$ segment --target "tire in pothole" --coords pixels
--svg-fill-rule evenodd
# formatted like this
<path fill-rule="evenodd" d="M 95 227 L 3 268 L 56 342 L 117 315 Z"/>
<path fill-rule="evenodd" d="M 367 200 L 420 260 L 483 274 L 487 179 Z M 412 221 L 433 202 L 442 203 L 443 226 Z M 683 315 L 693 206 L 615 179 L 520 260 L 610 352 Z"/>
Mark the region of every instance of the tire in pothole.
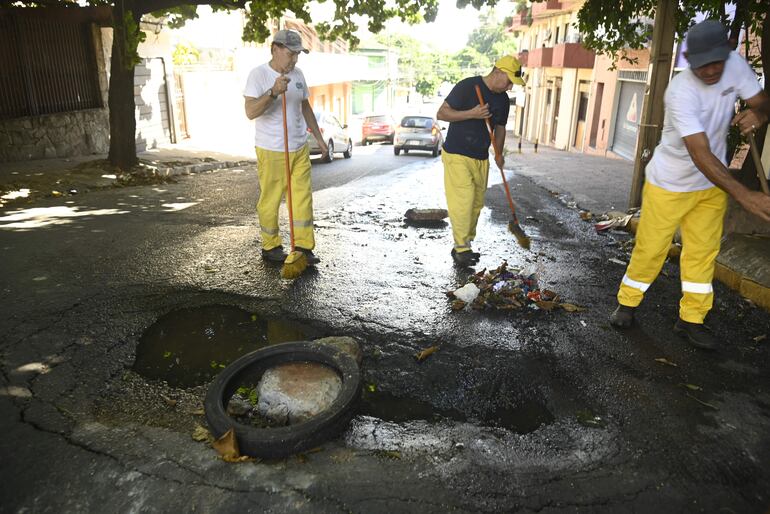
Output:
<path fill-rule="evenodd" d="M 358 365 L 353 357 L 334 346 L 302 341 L 272 345 L 242 356 L 223 369 L 210 385 L 204 403 L 206 418 L 213 435 L 218 438 L 232 428 L 235 433 L 241 454 L 269 459 L 280 458 L 313 448 L 339 435 L 349 423 L 360 397 L 361 377 Z M 267 370 L 280 364 L 306 362 L 325 365 L 333 369 L 339 376 L 342 382 L 340 391 L 329 407 L 306 421 L 292 425 L 270 428 L 259 428 L 237 422 L 228 415 L 226 408 L 227 403 L 244 379 L 251 377 L 260 377 Z"/>

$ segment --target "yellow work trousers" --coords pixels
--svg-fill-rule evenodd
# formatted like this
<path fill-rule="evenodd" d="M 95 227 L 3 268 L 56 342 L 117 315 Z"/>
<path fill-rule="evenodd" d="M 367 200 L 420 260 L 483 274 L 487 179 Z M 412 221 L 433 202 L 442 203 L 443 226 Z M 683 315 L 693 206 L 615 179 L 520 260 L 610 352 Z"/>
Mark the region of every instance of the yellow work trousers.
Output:
<path fill-rule="evenodd" d="M 470 158 L 465 156 L 444 151 L 441 155 L 444 168 L 444 181 L 447 205 L 454 241 L 454 248 L 457 253 L 471 251 L 471 242 L 475 239 L 478 217 L 483 206 L 487 184 L 489 168 L 489 161 Z"/>
<path fill-rule="evenodd" d="M 284 153 L 257 148 L 256 153 L 260 193 L 257 205 L 257 212 L 260 225 L 263 249 L 268 250 L 282 245 L 278 222 L 278 212 L 286 187 L 286 175 Z M 292 207 L 295 246 L 310 250 L 314 249 L 313 216 L 311 181 L 311 165 L 307 145 L 294 152 L 289 152 L 289 161 L 291 173 Z"/>
<path fill-rule="evenodd" d="M 682 294 L 679 313 L 680 319 L 692 323 L 702 323 L 713 304 L 712 283 L 716 256 L 719 252 L 725 211 L 727 204 L 727 194 L 717 187 L 695 192 L 670 192 L 646 181 L 643 191 L 641 216 L 636 235 L 636 241 L 629 265 L 622 280 L 617 297 L 619 304 L 634 307 L 638 306 L 642 300 L 644 293 L 658 275 L 666 258 L 677 227 L 681 227 L 682 245 L 680 268 Z"/>

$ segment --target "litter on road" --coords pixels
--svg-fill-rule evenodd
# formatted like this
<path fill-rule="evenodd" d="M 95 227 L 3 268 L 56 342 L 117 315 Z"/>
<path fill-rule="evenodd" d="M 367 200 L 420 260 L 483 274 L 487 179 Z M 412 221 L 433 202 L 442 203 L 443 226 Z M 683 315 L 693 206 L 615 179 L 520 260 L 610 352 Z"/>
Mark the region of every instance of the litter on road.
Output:
<path fill-rule="evenodd" d="M 539 288 L 537 277 L 535 273 L 530 274 L 514 268 L 509 269 L 506 260 L 499 267 L 491 271 L 483 270 L 470 276 L 468 283 L 456 290 L 447 292 L 447 296 L 452 300 L 452 310 L 460 310 L 469 305 L 472 309 L 481 310 L 512 310 L 526 307 L 548 311 L 559 308 L 569 312 L 579 312 L 586 309 L 574 304 L 562 302 L 559 296 L 551 290 Z"/>

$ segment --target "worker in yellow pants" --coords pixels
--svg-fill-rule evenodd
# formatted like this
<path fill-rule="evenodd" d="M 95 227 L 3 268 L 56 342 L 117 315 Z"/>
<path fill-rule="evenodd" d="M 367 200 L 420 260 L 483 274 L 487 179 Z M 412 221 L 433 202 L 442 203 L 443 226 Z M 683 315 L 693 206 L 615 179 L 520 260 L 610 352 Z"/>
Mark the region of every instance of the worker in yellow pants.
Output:
<path fill-rule="evenodd" d="M 478 219 L 483 206 L 487 186 L 489 167 L 489 161 L 476 159 L 457 154 L 442 151 L 442 160 L 444 167 L 444 181 L 448 212 L 452 230 L 455 254 L 471 251 L 471 243 L 475 237 Z"/>
<path fill-rule="evenodd" d="M 256 148 L 260 194 L 257 206 L 263 248 L 266 252 L 283 244 L 279 233 L 278 216 L 279 206 L 286 190 L 286 178 L 284 153 Z M 307 145 L 297 151 L 289 153 L 291 176 L 293 218 L 295 241 L 297 247 L 312 250 L 315 246 L 313 227 L 313 215 L 311 182 L 310 178 L 311 166 Z"/>
<path fill-rule="evenodd" d="M 673 331 L 696 348 L 713 350 L 719 346 L 719 340 L 704 326 L 704 320 L 713 305 L 712 283 L 716 258 L 719 250 L 728 193 L 744 209 L 766 222 L 770 222 L 770 197 L 747 188 L 732 176 L 726 166 L 727 135 L 730 125 L 736 125 L 744 135 L 750 133 L 768 121 L 770 114 L 770 98 L 760 87 L 751 66 L 733 50 L 728 40 L 726 27 L 716 20 L 704 20 L 689 29 L 686 39 L 688 67 L 671 80 L 664 97 L 666 110 L 661 139 L 645 169 L 646 181 L 643 191 L 641 216 L 634 249 L 617 295 L 618 305 L 610 317 L 610 323 L 617 328 L 630 327 L 634 320 L 634 311 L 662 267 L 676 229 L 681 227 L 682 251 L 680 258 L 682 295 L 679 312 Z M 749 109 L 734 115 L 737 98 L 742 98 Z"/>
<path fill-rule="evenodd" d="M 287 185 L 284 151 L 288 152 L 291 178 L 294 250 L 302 252 L 305 256 L 308 266 L 318 264 L 320 260 L 313 252 L 314 245 L 311 185 L 311 166 L 307 144 L 308 132 L 312 133 L 321 151 L 322 160 L 328 156 L 328 149 L 309 101 L 310 93 L 303 73 L 296 65 L 300 54 L 310 52 L 304 47 L 300 32 L 284 29 L 275 33 L 270 47 L 271 60 L 253 69 L 249 74 L 244 91 L 244 105 L 246 116 L 254 121 L 255 143 L 260 190 L 260 195 L 257 207 L 262 237 L 262 259 L 273 262 L 284 262 L 288 254 L 283 249 L 278 222 L 278 210 Z"/>
<path fill-rule="evenodd" d="M 471 267 L 480 259 L 480 253 L 472 251 L 471 243 L 475 237 L 478 218 L 484 202 L 489 166 L 489 146 L 493 143 L 498 150 L 504 148 L 507 121 L 510 107 L 510 102 L 506 93 L 514 85 L 525 85 L 518 59 L 512 56 L 504 56 L 496 61 L 494 67 L 487 75 L 469 77 L 458 82 L 447 96 L 437 112 L 437 119 L 450 123 L 442 149 L 442 160 L 445 170 L 445 190 L 454 243 L 451 255 L 455 264 L 460 267 Z M 504 170 L 503 152 L 495 152 L 496 165 Z M 487 127 L 488 122 L 493 128 L 493 140 Z"/>
<path fill-rule="evenodd" d="M 671 192 L 647 182 L 643 191 L 643 208 L 631 260 L 621 283 L 617 297 L 620 305 L 637 307 L 642 300 L 644 293 L 658 275 L 667 256 L 676 229 L 681 226 L 681 233 L 683 248 L 680 259 L 682 291 L 683 295 L 680 304 L 680 318 L 688 323 L 702 324 L 713 303 L 712 281 L 714 272 L 714 263 L 719 251 L 724 216 L 727 204 L 727 194 L 717 187 L 693 192 Z"/>

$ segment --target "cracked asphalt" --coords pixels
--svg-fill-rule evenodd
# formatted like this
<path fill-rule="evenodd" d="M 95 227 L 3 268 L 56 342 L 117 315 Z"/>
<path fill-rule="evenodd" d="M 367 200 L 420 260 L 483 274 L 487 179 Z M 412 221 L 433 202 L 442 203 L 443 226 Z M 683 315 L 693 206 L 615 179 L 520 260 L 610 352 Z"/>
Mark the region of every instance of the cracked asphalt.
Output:
<path fill-rule="evenodd" d="M 524 227 L 533 239 L 532 252 L 523 251 L 506 229 L 509 216 L 499 177 L 493 171 L 475 246 L 483 254 L 476 271 L 502 263 L 538 273 L 541 285 L 588 309 L 582 312 L 522 310 L 504 313 L 452 311 L 445 293 L 462 285 L 469 273 L 452 267 L 450 229 L 405 226 L 402 215 L 410 207 L 445 207 L 440 160 L 414 155 L 394 157 L 390 146 L 357 148 L 352 159 L 314 167 L 317 252 L 323 263 L 292 282 L 281 280 L 278 268 L 260 261 L 255 203 L 257 192 L 255 170 L 249 166 L 200 173 L 166 184 L 101 190 L 74 197 L 48 198 L 0 215 L 1 295 L 4 314 L 0 322 L 0 511 L 7 512 L 613 512 L 766 512 L 770 504 L 770 363 L 770 316 L 716 282 L 715 307 L 707 321 L 725 344 L 715 355 L 694 350 L 672 334 L 679 294 L 678 265 L 669 261 L 639 310 L 638 323 L 628 331 L 613 330 L 606 321 L 624 268 L 608 259 L 626 260 L 624 233 L 598 234 L 569 205 L 588 202 L 589 180 L 613 169 L 604 159 L 555 154 L 510 156 L 508 167 L 525 172 L 510 179 Z M 192 440 L 207 383 L 184 389 L 139 376 L 132 369 L 140 336 L 162 316 L 177 309 L 230 305 L 267 318 L 300 325 L 309 338 L 342 335 L 354 337 L 362 347 L 364 384 L 407 404 L 414 402 L 462 415 L 393 420 L 359 411 L 341 437 L 312 452 L 275 462 L 223 463 L 209 445 Z M 579 194 L 553 183 L 547 169 L 568 166 L 584 176 Z M 535 411 L 549 414 L 538 427 L 523 422 Z M 421 363 L 414 354 L 434 344 L 440 349 Z M 514 417 L 514 422 L 497 423 L 501 411 Z"/>

